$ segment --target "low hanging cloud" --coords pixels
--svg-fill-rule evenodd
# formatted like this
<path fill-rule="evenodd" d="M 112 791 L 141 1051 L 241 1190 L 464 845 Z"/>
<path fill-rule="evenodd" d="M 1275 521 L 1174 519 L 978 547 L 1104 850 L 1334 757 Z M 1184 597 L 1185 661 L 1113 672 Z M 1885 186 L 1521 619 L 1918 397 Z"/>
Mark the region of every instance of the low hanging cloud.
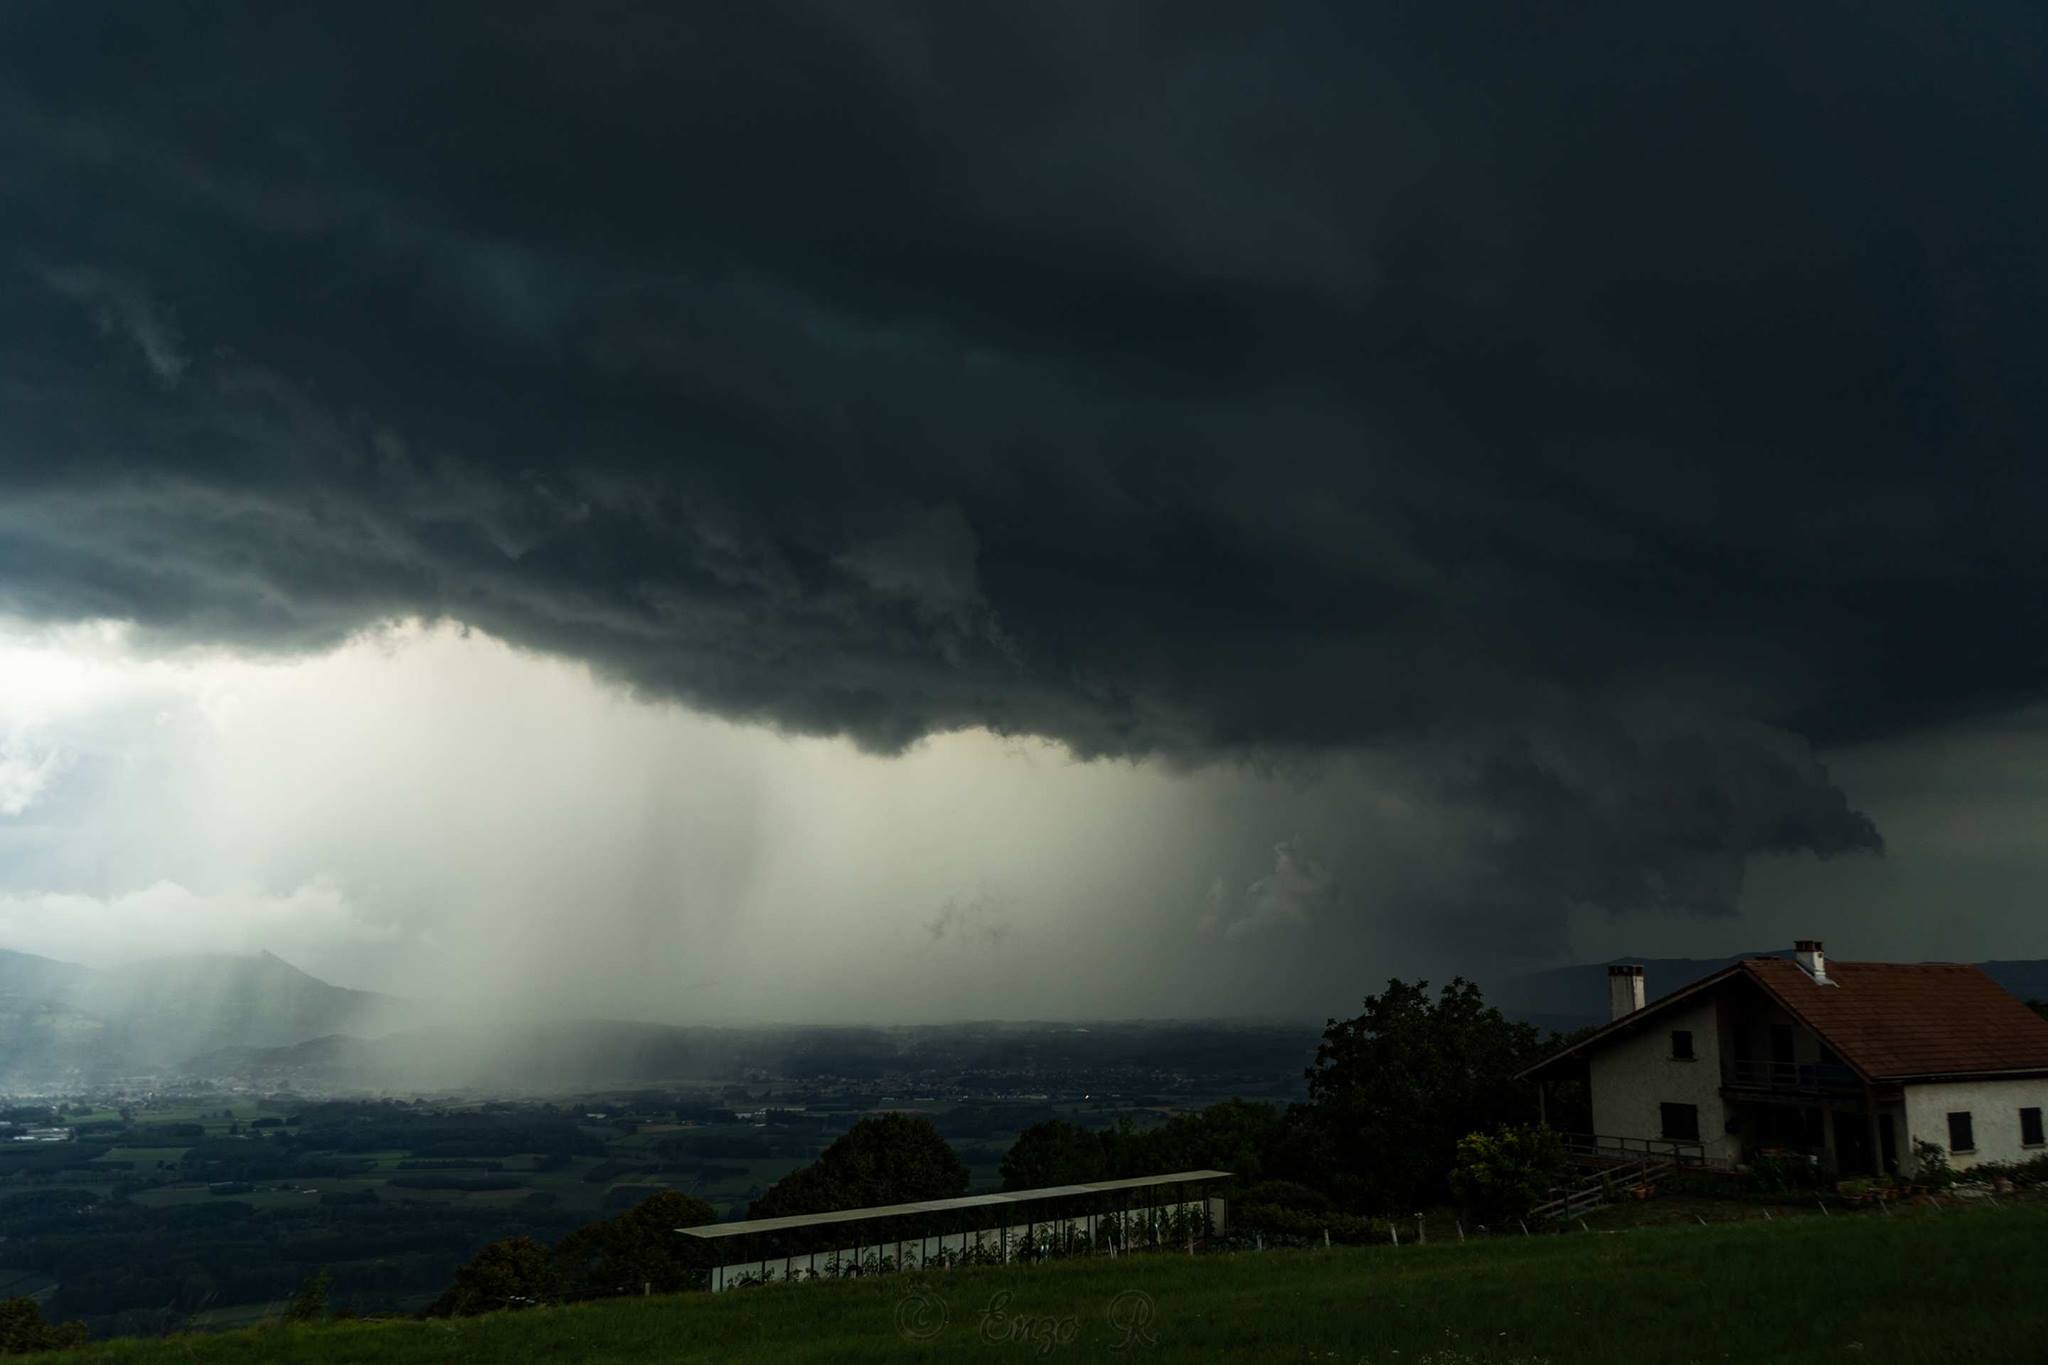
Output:
<path fill-rule="evenodd" d="M 2048 418 L 2031 361 L 2048 278 L 2048 188 L 2008 169 L 2048 161 L 2035 13 L 1998 2 L 1879 23 L 1775 6 L 1544 15 L 1513 5 L 1408 15 L 1366 7 L 1046 4 L 993 12 L 914 2 L 869 11 L 780 2 L 661 18 L 531 2 L 389 26 L 367 10 L 281 14 L 230 42 L 175 13 L 24 7 L 0 56 L 0 374 L 0 607 L 36 620 L 129 619 L 154 646 L 310 652 L 397 617 L 458 621 L 706 713 L 889 753 L 963 727 L 1056 738 L 1080 756 L 1293 763 L 1389 753 L 1489 838 L 1446 877 L 1467 913 L 1548 932 L 1577 906 L 1727 912 L 1758 854 L 1874 852 L 1882 841 L 1812 752 L 2036 698 L 2048 673 L 2048 486 L 2030 473 Z M 375 67 L 382 97 L 366 108 L 349 73 Z M 131 70 L 86 55 L 151 52 Z"/>
<path fill-rule="evenodd" d="M 0 730 L 0 816 L 19 816 L 35 803 L 56 775 L 62 752 L 54 744 L 40 740 L 27 726 L 16 725 Z"/>
<path fill-rule="evenodd" d="M 102 966 L 154 958 L 207 953 L 248 954 L 270 950 L 289 959 L 318 961 L 353 947 L 395 940 L 396 929 L 368 922 L 333 883 L 313 882 L 282 893 L 251 891 L 202 893 L 168 880 L 105 897 L 59 892 L 0 893 L 0 939 L 9 949 Z"/>
<path fill-rule="evenodd" d="M 1335 900 L 1334 876 L 1302 846 L 1298 838 L 1275 846 L 1273 870 L 1250 884 L 1241 894 L 1232 894 L 1221 875 L 1212 881 L 1204 911 L 1197 923 L 1197 933 L 1230 941 L 1265 932 L 1313 927 L 1318 915 L 1327 911 Z"/>

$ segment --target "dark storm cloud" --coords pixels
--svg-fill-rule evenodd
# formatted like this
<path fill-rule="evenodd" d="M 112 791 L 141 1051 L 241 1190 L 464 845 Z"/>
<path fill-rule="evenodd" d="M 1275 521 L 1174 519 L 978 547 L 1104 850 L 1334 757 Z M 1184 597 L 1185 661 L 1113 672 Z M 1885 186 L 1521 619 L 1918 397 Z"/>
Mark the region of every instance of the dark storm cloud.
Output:
<path fill-rule="evenodd" d="M 1469 903 L 1728 905 L 1751 853 L 1867 849 L 1878 841 L 1806 750 L 2040 693 L 2048 638 L 2041 360 L 2048 122 L 2036 78 L 2048 46 L 2033 8 L 1598 6 L 756 5 L 439 7 L 387 23 L 362 9 L 12 5 L 1 25 L 0 590 L 33 617 L 129 616 L 165 639 L 307 649 L 392 614 L 446 615 L 718 713 L 893 749 L 935 729 L 978 724 L 1063 738 L 1084 754 L 1269 755 L 1376 746 L 1413 757 L 1445 799 L 1498 817 L 1489 877 Z"/>

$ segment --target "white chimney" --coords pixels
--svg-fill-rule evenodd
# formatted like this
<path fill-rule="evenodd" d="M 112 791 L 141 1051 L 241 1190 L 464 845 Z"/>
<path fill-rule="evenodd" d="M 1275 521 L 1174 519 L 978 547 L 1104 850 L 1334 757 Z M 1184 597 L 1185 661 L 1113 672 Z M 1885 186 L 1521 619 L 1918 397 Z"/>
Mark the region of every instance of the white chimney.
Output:
<path fill-rule="evenodd" d="M 1817 984 L 1831 984 L 1826 973 L 1826 963 L 1821 940 L 1797 940 L 1795 944 L 1794 957 L 1799 966 L 1811 976 Z"/>
<path fill-rule="evenodd" d="M 1630 964 L 1626 965 L 1612 965 L 1608 966 L 1611 1018 L 1616 1021 L 1643 1008 L 1645 1004 L 1645 969 L 1642 965 Z"/>

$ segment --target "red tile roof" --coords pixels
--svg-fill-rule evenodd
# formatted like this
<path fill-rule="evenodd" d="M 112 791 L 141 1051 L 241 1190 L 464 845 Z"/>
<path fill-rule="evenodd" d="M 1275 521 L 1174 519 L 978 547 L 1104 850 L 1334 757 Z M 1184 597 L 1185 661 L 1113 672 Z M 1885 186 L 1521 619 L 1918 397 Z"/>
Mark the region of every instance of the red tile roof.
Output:
<path fill-rule="evenodd" d="M 1872 1080 L 2048 1068 L 2048 1022 L 1973 965 L 1827 961 L 1826 972 L 1833 985 L 1819 985 L 1794 961 L 1778 958 L 1745 959 L 1740 968 L 1827 1042 L 1842 1058 Z"/>
<path fill-rule="evenodd" d="M 1826 972 L 1833 985 L 1818 985 L 1794 960 L 1755 957 L 1738 963 L 1657 999 L 1521 1072 L 1531 1077 L 1600 1047 L 1612 1037 L 1631 1032 L 1668 1008 L 1725 988 L 1736 979 L 1748 980 L 1806 1023 L 1839 1056 L 1871 1081 L 2036 1070 L 2048 1072 L 2048 1023 L 1973 965 L 1827 962 Z"/>

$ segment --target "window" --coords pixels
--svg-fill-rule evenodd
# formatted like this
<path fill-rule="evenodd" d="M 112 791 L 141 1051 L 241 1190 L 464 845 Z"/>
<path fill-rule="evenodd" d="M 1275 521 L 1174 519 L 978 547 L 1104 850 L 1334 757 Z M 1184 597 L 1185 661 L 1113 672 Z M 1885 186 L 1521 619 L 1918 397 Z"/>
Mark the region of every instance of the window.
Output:
<path fill-rule="evenodd" d="M 1665 1102 L 1660 1105 L 1662 1125 L 1662 1137 L 1671 1140 L 1699 1141 L 1698 1105 Z"/>
<path fill-rule="evenodd" d="M 2039 1107 L 2021 1108 L 2019 1112 L 2022 1145 L 2031 1147 L 2044 1145 L 2043 1112 Z"/>
<path fill-rule="evenodd" d="M 1671 1057 L 1676 1060 L 1695 1060 L 1693 1033 L 1689 1030 L 1675 1030 L 1670 1033 L 1671 1047 Z"/>
<path fill-rule="evenodd" d="M 1947 1113 L 1950 1151 L 1959 1153 L 1974 1151 L 1972 1115 L 1969 1111 L 1956 1111 Z"/>

